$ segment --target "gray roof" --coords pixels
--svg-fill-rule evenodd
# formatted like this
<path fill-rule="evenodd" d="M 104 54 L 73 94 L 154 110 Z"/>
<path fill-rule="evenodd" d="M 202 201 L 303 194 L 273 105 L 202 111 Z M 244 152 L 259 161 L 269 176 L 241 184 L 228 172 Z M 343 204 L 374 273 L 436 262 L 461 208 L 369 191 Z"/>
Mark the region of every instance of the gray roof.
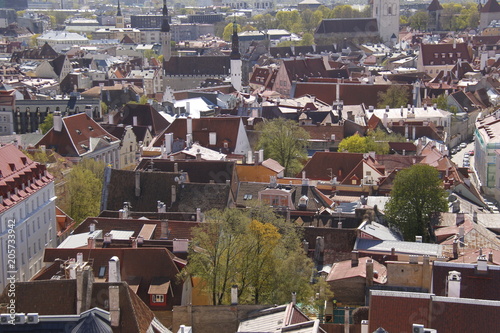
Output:
<path fill-rule="evenodd" d="M 372 236 L 377 239 L 391 241 L 402 241 L 402 238 L 395 232 L 389 228 L 383 225 L 376 222 L 370 222 L 365 221 L 357 228 L 361 231 L 367 234 Z"/>
<path fill-rule="evenodd" d="M 365 239 L 357 239 L 354 248 L 356 250 L 384 253 L 390 253 L 392 248 L 394 248 L 397 254 L 418 255 L 427 255 L 436 257 L 442 255 L 442 246 L 438 244 L 420 243 L 415 242 L 399 241 L 385 241 Z"/>
<path fill-rule="evenodd" d="M 281 329 L 284 325 L 285 316 L 285 312 L 287 308 L 287 305 L 283 305 L 276 307 L 263 310 L 258 312 L 258 317 L 246 320 L 241 322 L 237 332 L 275 332 Z"/>

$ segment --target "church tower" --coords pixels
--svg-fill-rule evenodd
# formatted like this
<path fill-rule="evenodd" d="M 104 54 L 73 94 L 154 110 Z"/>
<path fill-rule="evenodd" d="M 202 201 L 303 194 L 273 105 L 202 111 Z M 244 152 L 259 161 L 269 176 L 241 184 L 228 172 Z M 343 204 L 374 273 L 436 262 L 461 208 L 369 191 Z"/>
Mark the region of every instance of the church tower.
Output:
<path fill-rule="evenodd" d="M 118 5 L 117 9 L 116 20 L 115 27 L 118 28 L 123 28 L 125 27 L 124 22 L 124 18 L 122 14 L 120 4 L 120 0 L 118 0 Z"/>
<path fill-rule="evenodd" d="M 399 0 L 373 0 L 372 5 L 372 17 L 377 19 L 377 23 L 380 37 L 384 43 L 394 41 L 394 38 L 397 42 L 399 38 L 400 3 Z"/>
<path fill-rule="evenodd" d="M 235 20 L 233 23 L 232 46 L 232 50 L 230 56 L 230 65 L 231 83 L 237 91 L 242 91 L 242 62 L 239 50 L 239 39 L 237 31 L 237 25 Z"/>
<path fill-rule="evenodd" d="M 168 15 L 168 11 L 167 7 L 166 0 L 163 0 L 163 6 L 162 13 L 163 15 L 160 35 L 162 48 L 161 49 L 161 54 L 164 56 L 163 61 L 164 63 L 169 61 L 171 57 L 171 37 L 169 20 Z"/>

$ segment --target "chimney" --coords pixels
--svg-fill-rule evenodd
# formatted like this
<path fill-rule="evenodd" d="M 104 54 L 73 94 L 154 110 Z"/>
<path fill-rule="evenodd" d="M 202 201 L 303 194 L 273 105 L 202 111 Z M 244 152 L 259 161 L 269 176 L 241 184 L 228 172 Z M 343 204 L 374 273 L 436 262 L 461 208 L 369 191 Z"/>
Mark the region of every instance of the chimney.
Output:
<path fill-rule="evenodd" d="M 116 327 L 120 326 L 120 309 L 119 290 L 119 286 L 116 286 L 112 285 L 110 286 L 109 287 L 109 308 L 111 325 L 112 327 Z"/>
<path fill-rule="evenodd" d="M 202 154 L 200 153 L 200 149 L 198 149 L 196 155 L 196 159 L 197 161 L 201 161 L 202 159 Z"/>
<path fill-rule="evenodd" d="M 177 186 L 173 185 L 171 187 L 171 203 L 174 204 L 172 203 L 176 202 L 176 187 Z"/>
<path fill-rule="evenodd" d="M 166 211 L 166 207 L 165 203 L 158 200 L 157 203 L 157 212 L 160 213 L 165 213 Z"/>
<path fill-rule="evenodd" d="M 76 310 L 77 314 L 79 314 L 90 309 L 91 301 L 92 290 L 92 286 L 94 281 L 94 277 L 91 268 L 87 266 L 83 268 L 78 268 L 76 273 L 77 303 Z"/>
<path fill-rule="evenodd" d="M 77 261 L 76 261 L 79 265 L 83 264 L 83 253 L 79 252 L 78 254 L 77 252 Z"/>
<path fill-rule="evenodd" d="M 351 267 L 357 267 L 359 262 L 359 252 L 354 250 L 354 251 L 351 252 Z"/>
<path fill-rule="evenodd" d="M 368 287 L 373 285 L 374 271 L 373 260 L 371 259 L 367 259 L 366 264 L 366 286 Z"/>
<path fill-rule="evenodd" d="M 248 164 L 252 164 L 252 157 L 253 155 L 251 150 L 249 151 L 247 151 L 247 159 L 246 163 Z"/>
<path fill-rule="evenodd" d="M 292 305 L 295 305 L 296 303 L 296 292 L 292 292 L 291 296 L 292 294 Z"/>
<path fill-rule="evenodd" d="M 261 149 L 257 152 L 259 152 L 259 163 L 261 164 L 264 160 L 264 151 L 265 150 Z"/>
<path fill-rule="evenodd" d="M 231 305 L 238 305 L 238 287 L 237 285 L 233 285 L 231 288 Z"/>
<path fill-rule="evenodd" d="M 95 247 L 95 239 L 93 237 L 89 237 L 87 240 L 87 247 L 90 249 L 94 249 Z"/>
<path fill-rule="evenodd" d="M 201 219 L 202 219 L 201 216 L 201 210 L 200 208 L 196 208 L 196 222 L 202 222 Z"/>
<path fill-rule="evenodd" d="M 488 255 L 488 261 L 491 265 L 493 262 L 493 253 L 490 249 L 490 251 Z"/>
<path fill-rule="evenodd" d="M 430 291 L 431 289 L 432 273 L 432 269 L 430 263 L 430 259 L 428 255 L 424 255 L 423 257 L 422 270 L 422 286 Z"/>
<path fill-rule="evenodd" d="M 63 131 L 62 130 L 63 125 L 61 112 L 59 111 L 54 111 L 53 116 L 53 125 L 54 131 L 59 132 Z"/>
<path fill-rule="evenodd" d="M 140 178 L 141 176 L 139 171 L 136 171 L 135 174 L 135 196 L 138 197 L 141 195 L 140 180 Z"/>
<path fill-rule="evenodd" d="M 113 125 L 114 123 L 114 118 L 112 113 L 109 113 L 108 116 L 108 124 Z"/>
<path fill-rule="evenodd" d="M 416 235 L 415 238 L 415 242 L 420 243 L 422 243 L 422 236 L 418 235 Z"/>
<path fill-rule="evenodd" d="M 342 229 L 342 223 L 340 220 L 337 225 L 338 230 L 339 229 Z"/>
<path fill-rule="evenodd" d="M 473 222 L 477 223 L 478 222 L 477 211 L 474 211 L 473 214 Z"/>
<path fill-rule="evenodd" d="M 194 120 L 190 117 L 189 116 L 186 120 L 186 126 L 187 126 L 186 130 L 187 130 L 186 134 L 191 134 L 192 136 L 192 120 Z"/>
<path fill-rule="evenodd" d="M 108 270 L 108 282 L 121 282 L 120 264 L 120 260 L 117 256 L 113 256 L 108 262 L 109 269 Z"/>
<path fill-rule="evenodd" d="M 451 271 L 448 273 L 447 282 L 447 296 L 450 297 L 455 297 L 459 298 L 460 296 L 461 282 L 461 273 L 456 271 Z"/>
<path fill-rule="evenodd" d="M 168 220 L 166 221 L 162 221 L 161 224 L 161 234 L 160 238 L 163 239 L 167 239 L 169 235 L 168 230 Z"/>
<path fill-rule="evenodd" d="M 488 270 L 488 263 L 486 257 L 483 255 L 482 255 L 478 257 L 477 262 L 477 272 L 482 273 L 486 273 Z"/>
<path fill-rule="evenodd" d="M 134 127 L 138 126 L 138 120 L 137 116 L 133 116 L 133 125 Z"/>
<path fill-rule="evenodd" d="M 133 237 L 130 237 L 130 241 L 131 241 L 132 248 L 137 248 L 138 246 L 138 242 L 137 238 Z"/>
<path fill-rule="evenodd" d="M 458 239 L 455 239 L 453 243 L 453 259 L 458 259 L 458 254 L 459 256 L 458 249 Z"/>
<path fill-rule="evenodd" d="M 95 223 L 91 223 L 89 227 L 91 233 L 95 231 Z"/>
<path fill-rule="evenodd" d="M 309 250 L 309 243 L 308 241 L 304 239 L 302 242 L 302 245 L 305 253 L 307 254 Z"/>
<path fill-rule="evenodd" d="M 390 110 L 390 106 L 388 105 L 386 105 L 385 112 L 389 112 Z"/>
<path fill-rule="evenodd" d="M 178 173 L 179 172 L 178 163 L 174 163 L 174 173 Z"/>
<path fill-rule="evenodd" d="M 167 155 L 171 153 L 172 153 L 173 137 L 173 133 L 167 133 L 166 135 L 165 133 L 164 139 L 165 151 Z"/>
<path fill-rule="evenodd" d="M 396 255 L 395 248 L 391 248 L 391 256 L 395 256 Z"/>
<path fill-rule="evenodd" d="M 112 240 L 112 234 L 110 233 L 106 233 L 104 236 L 104 244 L 108 244 L 107 245 L 111 244 Z"/>
<path fill-rule="evenodd" d="M 254 153 L 254 165 L 258 165 L 260 163 L 259 158 L 259 152 L 257 151 L 255 152 Z"/>

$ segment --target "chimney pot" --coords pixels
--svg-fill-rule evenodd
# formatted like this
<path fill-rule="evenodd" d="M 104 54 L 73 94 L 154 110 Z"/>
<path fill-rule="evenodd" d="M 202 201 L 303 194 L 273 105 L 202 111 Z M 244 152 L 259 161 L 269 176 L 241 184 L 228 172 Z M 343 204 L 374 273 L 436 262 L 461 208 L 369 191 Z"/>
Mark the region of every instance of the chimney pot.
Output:
<path fill-rule="evenodd" d="M 237 285 L 233 285 L 231 288 L 231 305 L 238 305 L 238 287 Z"/>

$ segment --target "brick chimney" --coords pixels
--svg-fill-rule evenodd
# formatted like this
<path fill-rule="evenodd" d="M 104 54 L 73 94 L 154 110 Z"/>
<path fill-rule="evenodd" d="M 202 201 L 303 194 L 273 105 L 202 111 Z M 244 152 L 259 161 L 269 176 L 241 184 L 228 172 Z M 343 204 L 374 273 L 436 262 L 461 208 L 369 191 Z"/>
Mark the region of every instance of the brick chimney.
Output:
<path fill-rule="evenodd" d="M 354 250 L 354 251 L 351 252 L 351 267 L 357 267 L 359 262 L 359 252 Z"/>
<path fill-rule="evenodd" d="M 91 267 L 87 266 L 82 269 L 79 267 L 76 272 L 77 301 L 76 308 L 77 314 L 79 314 L 90 309 L 91 301 L 92 287 L 94 280 L 94 276 Z"/>

